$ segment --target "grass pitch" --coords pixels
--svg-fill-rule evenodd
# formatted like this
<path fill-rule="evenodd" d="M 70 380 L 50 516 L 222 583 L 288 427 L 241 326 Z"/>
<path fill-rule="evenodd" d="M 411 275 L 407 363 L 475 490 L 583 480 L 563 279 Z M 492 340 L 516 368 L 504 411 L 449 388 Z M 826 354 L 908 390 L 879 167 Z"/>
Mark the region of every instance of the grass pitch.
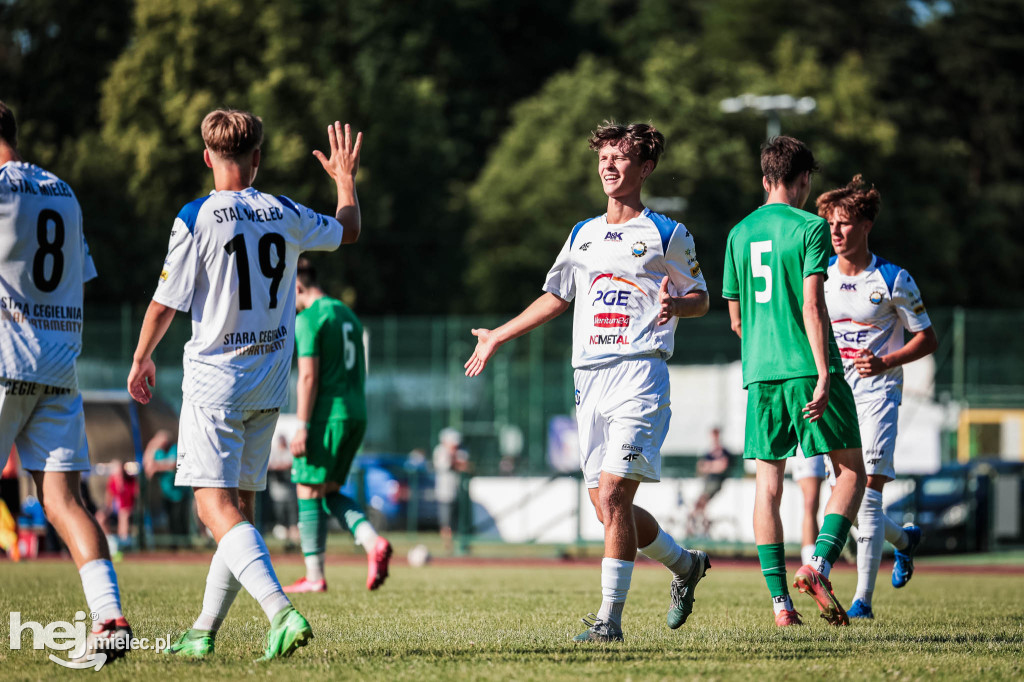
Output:
<path fill-rule="evenodd" d="M 683 628 L 671 632 L 665 625 L 669 573 L 660 567 L 642 565 L 635 571 L 624 619 L 625 644 L 577 645 L 569 640 L 583 629 L 579 617 L 599 607 L 599 565 L 534 567 L 452 566 L 394 567 L 388 583 L 375 594 L 365 591 L 365 567 L 355 564 L 328 566 L 328 593 L 296 596 L 293 603 L 308 617 L 317 638 L 290 659 L 258 664 L 268 623 L 254 600 L 240 593 L 211 658 L 196 662 L 142 650 L 97 672 L 65 670 L 48 661 L 46 651 L 32 650 L 28 632 L 21 651 L 10 651 L 8 611 L 21 611 L 23 621 L 70 621 L 85 602 L 71 561 L 0 564 L 1 676 L 4 680 L 89 677 L 110 680 L 197 680 L 250 678 L 415 681 L 438 679 L 480 680 L 683 679 L 1022 679 L 1024 670 L 1024 576 L 929 574 L 923 566 L 906 589 L 893 591 L 883 570 L 875 598 L 876 620 L 839 629 L 825 625 L 807 596 L 793 595 L 807 625 L 779 630 L 773 624 L 769 598 L 757 567 L 713 567 L 697 589 L 695 611 Z M 117 565 L 126 612 L 137 637 L 161 637 L 189 626 L 199 610 L 207 567 L 203 564 L 127 560 Z M 848 606 L 857 575 L 848 569 L 832 574 L 842 602 Z M 278 574 L 286 584 L 302 574 L 300 563 L 279 564 Z"/>

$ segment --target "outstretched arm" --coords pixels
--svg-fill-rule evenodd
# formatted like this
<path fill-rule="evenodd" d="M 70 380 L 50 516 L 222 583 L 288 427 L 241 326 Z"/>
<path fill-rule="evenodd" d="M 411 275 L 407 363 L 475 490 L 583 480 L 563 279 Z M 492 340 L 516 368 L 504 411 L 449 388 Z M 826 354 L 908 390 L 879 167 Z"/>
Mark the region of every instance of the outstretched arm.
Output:
<path fill-rule="evenodd" d="M 830 376 L 828 372 L 828 337 L 830 325 L 824 294 L 824 277 L 822 273 L 808 275 L 804 280 L 803 321 L 817 372 L 817 384 L 811 400 L 803 409 L 804 418 L 812 422 L 816 421 L 823 415 L 828 403 L 830 384 Z"/>
<path fill-rule="evenodd" d="M 151 300 L 145 316 L 137 348 L 133 357 L 133 363 L 127 382 L 128 391 L 135 400 L 143 404 L 148 403 L 152 396 L 151 388 L 155 386 L 155 365 L 152 360 L 151 355 L 166 332 L 177 310 Z"/>
<path fill-rule="evenodd" d="M 358 170 L 362 141 L 362 132 L 357 133 L 353 141 L 350 125 L 336 122 L 328 127 L 330 153 L 329 157 L 319 150 L 313 152 L 326 171 L 336 182 L 338 199 L 336 218 L 344 228 L 342 239 L 343 244 L 353 243 L 358 239 L 361 229 L 361 217 L 355 185 L 355 177 Z"/>
<path fill-rule="evenodd" d="M 563 313 L 569 306 L 569 302 L 549 293 L 545 293 L 537 299 L 520 314 L 505 324 L 493 330 L 483 329 L 473 329 L 471 333 L 479 339 L 471 358 L 464 364 L 466 376 L 472 377 L 480 374 L 495 351 L 506 342 L 526 333 Z"/>

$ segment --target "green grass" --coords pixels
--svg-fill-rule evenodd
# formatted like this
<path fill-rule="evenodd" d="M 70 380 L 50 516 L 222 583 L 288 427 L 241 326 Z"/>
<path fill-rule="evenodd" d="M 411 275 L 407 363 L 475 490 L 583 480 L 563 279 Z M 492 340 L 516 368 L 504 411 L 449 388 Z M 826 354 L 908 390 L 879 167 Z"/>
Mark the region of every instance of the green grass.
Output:
<path fill-rule="evenodd" d="M 317 639 L 290 659 L 265 664 L 253 662 L 260 655 L 268 622 L 250 597 L 241 594 L 219 636 L 214 657 L 195 663 L 143 650 L 96 672 L 63 670 L 47 660 L 46 651 L 8 649 L 7 611 L 20 610 L 24 621 L 72 620 L 74 612 L 85 607 L 78 578 L 70 562 L 0 564 L 0 678 L 7 680 L 91 676 L 108 680 L 308 679 L 421 680 L 752 679 L 1022 679 L 1024 669 L 1024 576 L 918 574 L 906 589 L 895 591 L 880 575 L 875 622 L 857 622 L 849 628 L 831 628 L 818 618 L 809 597 L 794 595 L 808 625 L 784 630 L 774 627 L 767 591 L 756 568 L 713 568 L 698 588 L 695 612 L 679 631 L 665 628 L 668 572 L 652 566 L 636 570 L 624 619 L 624 645 L 574 645 L 569 639 L 583 629 L 577 618 L 599 606 L 599 567 L 520 568 L 433 566 L 419 569 L 396 566 L 388 583 L 377 593 L 366 592 L 362 565 L 329 566 L 329 593 L 297 596 L 294 603 L 311 621 Z M 126 561 L 118 564 L 124 603 L 137 636 L 154 638 L 189 626 L 200 607 L 206 569 L 205 565 Z M 845 569 L 833 575 L 841 599 L 848 604 L 856 574 Z M 278 575 L 288 583 L 302 572 L 298 563 L 281 564 Z"/>

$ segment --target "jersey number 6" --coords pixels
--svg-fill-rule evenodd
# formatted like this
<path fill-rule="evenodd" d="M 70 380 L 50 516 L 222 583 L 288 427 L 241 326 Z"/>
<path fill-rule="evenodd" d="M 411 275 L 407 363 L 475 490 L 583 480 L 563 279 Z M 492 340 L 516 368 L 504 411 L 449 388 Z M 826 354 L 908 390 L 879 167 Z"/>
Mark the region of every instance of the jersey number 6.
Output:
<path fill-rule="evenodd" d="M 756 279 L 760 278 L 765 280 L 765 289 L 761 291 L 754 290 L 756 303 L 766 303 L 770 301 L 772 293 L 772 272 L 770 266 L 763 262 L 763 255 L 772 251 L 772 240 L 750 242 L 750 259 L 753 277 Z"/>
<path fill-rule="evenodd" d="M 265 277 L 271 280 L 269 289 L 270 299 L 269 309 L 276 308 L 278 301 L 278 289 L 284 273 L 285 263 L 285 241 L 282 235 L 275 233 L 267 233 L 258 240 L 258 257 L 260 270 Z M 230 254 L 238 253 L 235 261 L 239 284 L 239 310 L 252 310 L 252 299 L 248 257 L 244 234 L 238 234 L 225 245 L 225 251 Z M 271 264 L 271 245 L 276 253 L 277 260 L 276 264 Z"/>

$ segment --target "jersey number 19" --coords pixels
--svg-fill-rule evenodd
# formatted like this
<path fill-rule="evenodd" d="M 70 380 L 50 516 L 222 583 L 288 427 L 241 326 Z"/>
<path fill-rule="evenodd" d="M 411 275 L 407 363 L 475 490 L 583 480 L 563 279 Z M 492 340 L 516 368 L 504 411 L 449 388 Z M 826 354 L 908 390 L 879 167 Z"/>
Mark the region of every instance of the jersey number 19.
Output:
<path fill-rule="evenodd" d="M 258 240 L 258 254 L 260 270 L 264 276 L 270 280 L 270 309 L 276 308 L 278 301 L 278 289 L 284 273 L 285 238 L 278 233 L 267 233 Z M 237 234 L 224 247 L 228 254 L 237 254 L 235 261 L 239 284 L 239 310 L 252 310 L 251 285 L 245 235 Z M 270 252 L 273 245 L 278 261 L 272 265 Z"/>

